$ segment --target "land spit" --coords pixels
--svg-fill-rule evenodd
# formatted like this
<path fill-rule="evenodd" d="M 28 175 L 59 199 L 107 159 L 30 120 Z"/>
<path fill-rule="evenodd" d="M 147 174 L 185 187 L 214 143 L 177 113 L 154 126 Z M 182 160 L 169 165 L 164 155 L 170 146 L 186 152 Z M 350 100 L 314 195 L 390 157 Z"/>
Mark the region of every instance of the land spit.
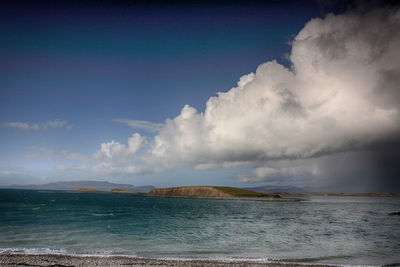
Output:
<path fill-rule="evenodd" d="M 245 200 L 270 201 L 300 201 L 303 199 L 289 198 L 282 198 L 277 194 L 267 194 L 238 188 L 230 187 L 208 186 L 187 186 L 183 187 L 177 187 L 167 188 L 153 189 L 146 195 L 152 197 L 170 197 L 193 198 L 223 199 Z"/>

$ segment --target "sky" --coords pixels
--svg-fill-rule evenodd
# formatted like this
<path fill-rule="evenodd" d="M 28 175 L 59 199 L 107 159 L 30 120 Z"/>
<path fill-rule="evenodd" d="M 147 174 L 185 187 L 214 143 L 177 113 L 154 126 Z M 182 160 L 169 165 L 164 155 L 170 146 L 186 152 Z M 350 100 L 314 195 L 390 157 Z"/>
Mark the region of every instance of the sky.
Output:
<path fill-rule="evenodd" d="M 160 187 L 190 185 L 218 185 L 247 187 L 263 185 L 289 185 L 345 192 L 387 191 L 400 193 L 400 51 L 400 7 L 388 2 L 311 1 L 191 2 L 71 1 L 13 1 L 0 3 L 0 185 L 31 184 L 76 180 L 98 180 Z"/>

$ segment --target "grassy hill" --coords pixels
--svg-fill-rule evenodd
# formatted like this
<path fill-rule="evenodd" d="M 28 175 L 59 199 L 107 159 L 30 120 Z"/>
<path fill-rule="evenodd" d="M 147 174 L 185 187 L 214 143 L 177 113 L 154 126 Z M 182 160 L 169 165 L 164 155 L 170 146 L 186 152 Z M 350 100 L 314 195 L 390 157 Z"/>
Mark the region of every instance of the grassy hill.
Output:
<path fill-rule="evenodd" d="M 138 192 L 130 190 L 127 190 L 116 188 L 113 189 L 109 192 L 113 193 L 126 194 L 138 194 Z"/>
<path fill-rule="evenodd" d="M 184 187 L 177 187 L 167 188 L 153 189 L 147 194 L 150 196 L 178 197 L 196 197 L 225 198 L 235 197 L 248 198 L 279 198 L 279 195 L 273 194 L 266 194 L 238 188 L 230 187 L 206 186 L 188 186 Z"/>

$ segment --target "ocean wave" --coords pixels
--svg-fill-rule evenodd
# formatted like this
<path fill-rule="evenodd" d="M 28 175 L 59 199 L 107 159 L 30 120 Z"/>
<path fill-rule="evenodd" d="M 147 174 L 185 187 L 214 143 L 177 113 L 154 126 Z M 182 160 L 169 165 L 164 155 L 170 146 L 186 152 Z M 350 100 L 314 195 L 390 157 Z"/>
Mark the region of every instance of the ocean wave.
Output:
<path fill-rule="evenodd" d="M 63 255 L 68 254 L 66 250 L 62 249 L 41 248 L 40 248 L 0 248 L 0 254 L 20 254 L 39 255 L 47 254 L 58 255 Z"/>
<path fill-rule="evenodd" d="M 102 250 L 95 250 L 78 252 L 76 251 L 68 251 L 64 249 L 40 248 L 0 248 L 0 255 L 4 254 L 33 255 L 63 255 L 83 257 L 111 257 L 116 256 L 133 257 L 137 257 L 135 253 L 124 251 Z"/>
<path fill-rule="evenodd" d="M 114 214 L 112 213 L 103 214 L 99 213 L 93 213 L 90 215 L 97 217 L 110 216 L 114 216 Z"/>

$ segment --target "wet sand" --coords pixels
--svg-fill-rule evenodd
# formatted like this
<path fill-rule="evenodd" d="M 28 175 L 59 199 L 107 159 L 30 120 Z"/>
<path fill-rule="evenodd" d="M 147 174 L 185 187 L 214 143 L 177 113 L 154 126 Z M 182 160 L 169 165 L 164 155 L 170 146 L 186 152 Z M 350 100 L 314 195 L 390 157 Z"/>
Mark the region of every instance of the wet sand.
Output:
<path fill-rule="evenodd" d="M 0 266 L 58 266 L 62 267 L 79 266 L 159 266 L 177 266 L 190 267 L 188 266 L 198 267 L 202 266 L 207 267 L 215 266 L 220 267 L 230 266 L 241 267 L 248 267 L 253 266 L 257 267 L 266 266 L 270 267 L 273 266 L 303 266 L 301 267 L 310 266 L 317 267 L 330 266 L 334 265 L 305 264 L 283 263 L 278 262 L 274 263 L 266 263 L 238 261 L 227 261 L 193 260 L 171 260 L 149 259 L 138 258 L 117 256 L 107 257 L 83 256 L 57 255 L 35 255 L 3 254 L 0 257 Z"/>

